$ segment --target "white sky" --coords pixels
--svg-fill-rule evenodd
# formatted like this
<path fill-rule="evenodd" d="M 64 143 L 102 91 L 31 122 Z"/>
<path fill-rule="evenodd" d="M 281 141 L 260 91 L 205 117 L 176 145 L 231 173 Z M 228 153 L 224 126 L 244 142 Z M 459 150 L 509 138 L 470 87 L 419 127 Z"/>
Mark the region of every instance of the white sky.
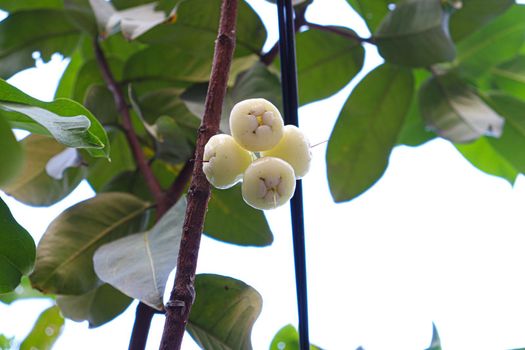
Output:
<path fill-rule="evenodd" d="M 525 234 L 522 221 L 522 211 L 525 207 L 525 183 L 521 175 L 513 188 L 503 180 L 482 173 L 474 168 L 447 142 L 438 140 L 417 148 L 399 147 L 393 152 L 387 172 L 373 189 L 351 202 L 335 205 L 328 190 L 324 160 L 326 145 L 315 147 L 313 168 L 304 181 L 311 342 L 327 349 L 354 349 L 361 344 L 368 350 L 398 349 L 421 350 L 429 346 L 433 320 L 438 327 L 444 350 L 493 350 L 525 347 L 525 257 Z M 287 323 L 297 324 L 291 233 L 288 207 L 266 213 L 276 238 L 274 244 L 266 248 L 243 248 L 204 238 L 197 271 L 222 274 L 241 279 L 257 289 L 264 298 L 263 312 L 255 325 L 252 338 L 255 350 L 267 349 L 274 334 Z M 57 350 L 105 348 L 122 350 L 127 347 L 135 310 L 135 303 L 120 318 L 98 329 L 88 330 L 85 323 L 67 322 L 64 333 L 55 346 Z M 301 126 L 314 144 L 327 139 L 341 107 L 355 82 L 334 97 L 301 109 Z M 52 218 L 68 206 L 93 195 L 85 182 L 67 199 L 51 208 L 37 209 L 26 207 L 4 196 L 18 221 L 38 239 Z M 8 307 L 0 304 L 0 332 L 22 339 L 30 329 L 37 315 L 50 304 L 46 301 L 20 301 Z M 36 97 L 49 100 L 64 64 L 57 59 L 50 64 L 18 74 L 11 82 Z M 319 23 L 349 25 L 365 37 L 368 33 L 361 20 L 353 14 L 344 0 L 322 0 L 311 6 L 309 19 Z M 251 0 L 252 5 L 264 13 L 264 19 L 271 27 L 277 25 L 273 6 L 262 0 Z M 157 349 L 162 331 L 163 317 L 155 316 L 147 349 Z M 373 48 L 367 47 L 366 72 L 379 62 Z M 184 349 L 198 349 L 186 336 Z M 277 32 L 271 31 L 269 43 L 275 42 Z"/>

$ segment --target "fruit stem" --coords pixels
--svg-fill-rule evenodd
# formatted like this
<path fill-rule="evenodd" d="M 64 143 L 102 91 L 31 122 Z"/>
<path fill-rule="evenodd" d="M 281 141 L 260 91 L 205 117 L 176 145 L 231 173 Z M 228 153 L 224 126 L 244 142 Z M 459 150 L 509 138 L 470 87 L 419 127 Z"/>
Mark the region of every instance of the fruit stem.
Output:
<path fill-rule="evenodd" d="M 218 132 L 223 101 L 226 93 L 227 83 L 235 45 L 235 36 L 237 13 L 237 0 L 222 0 L 219 29 L 216 42 L 211 75 L 205 103 L 205 110 L 201 125 L 198 131 L 192 179 L 187 197 L 187 207 L 178 257 L 175 281 L 169 300 L 166 306 L 166 319 L 160 347 L 163 350 L 180 350 L 185 329 L 195 296 L 194 286 L 195 274 L 203 226 L 211 191 L 210 186 L 202 169 L 202 164 L 205 146 L 209 139 Z"/>

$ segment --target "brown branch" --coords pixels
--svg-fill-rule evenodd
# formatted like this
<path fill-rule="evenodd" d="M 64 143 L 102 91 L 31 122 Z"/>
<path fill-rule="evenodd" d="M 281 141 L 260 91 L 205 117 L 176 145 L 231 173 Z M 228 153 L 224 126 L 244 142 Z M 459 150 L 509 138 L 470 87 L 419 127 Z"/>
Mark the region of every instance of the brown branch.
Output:
<path fill-rule="evenodd" d="M 333 26 L 326 26 L 310 22 L 305 19 L 304 8 L 303 11 L 296 11 L 296 17 L 294 20 L 294 26 L 296 33 L 302 26 L 306 26 L 312 29 L 333 33 L 344 37 L 359 43 L 367 42 L 365 43 L 375 44 L 373 38 L 363 38 L 352 32 Z M 277 40 L 270 50 L 260 56 L 260 61 L 268 66 L 273 63 L 279 52 L 279 44 Z"/>
<path fill-rule="evenodd" d="M 219 30 L 216 42 L 211 75 L 206 99 L 204 116 L 198 133 L 192 179 L 187 198 L 187 206 L 182 238 L 179 251 L 175 282 L 170 298 L 166 306 L 166 319 L 160 349 L 167 350 L 180 350 L 186 325 L 195 296 L 194 286 L 195 274 L 201 237 L 207 205 L 210 197 L 210 186 L 202 170 L 204 147 L 210 137 L 218 133 L 222 106 L 226 92 L 227 82 L 235 45 L 235 35 L 237 12 L 237 0 L 222 0 Z"/>
<path fill-rule="evenodd" d="M 149 190 L 157 204 L 157 220 L 169 209 L 164 200 L 165 197 L 161 187 L 147 161 L 141 147 L 140 142 L 133 128 L 131 118 L 130 111 L 122 90 L 113 75 L 110 68 L 107 60 L 101 48 L 97 38 L 93 41 L 95 56 L 105 83 L 112 94 L 118 111 L 122 118 L 122 124 L 121 128 L 124 132 L 138 168 L 145 180 Z M 140 302 L 136 311 L 136 315 L 129 346 L 129 350 L 141 350 L 145 349 L 152 318 L 155 311 L 150 307 Z"/>
<path fill-rule="evenodd" d="M 112 73 L 107 60 L 99 44 L 98 39 L 94 39 L 94 46 L 95 56 L 106 84 L 113 96 L 118 111 L 122 118 L 122 126 L 138 168 L 142 174 L 151 193 L 158 205 L 162 198 L 163 192 L 160 185 L 147 162 L 141 147 L 140 142 L 133 128 L 131 118 L 130 111 L 121 88 L 115 79 Z"/>
<path fill-rule="evenodd" d="M 164 197 L 165 206 L 168 208 L 175 204 L 182 195 L 187 184 L 191 177 L 193 169 L 194 164 L 193 159 L 189 159 L 180 171 L 176 179 L 172 184 L 165 194 Z"/>

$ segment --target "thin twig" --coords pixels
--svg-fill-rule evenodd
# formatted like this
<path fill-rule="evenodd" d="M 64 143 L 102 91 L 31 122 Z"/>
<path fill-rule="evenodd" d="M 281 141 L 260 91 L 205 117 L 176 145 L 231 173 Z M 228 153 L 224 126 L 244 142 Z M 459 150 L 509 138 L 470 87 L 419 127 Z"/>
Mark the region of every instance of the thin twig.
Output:
<path fill-rule="evenodd" d="M 193 159 L 189 159 L 180 171 L 177 177 L 170 187 L 166 192 L 164 196 L 164 201 L 166 202 L 165 206 L 169 208 L 177 202 L 182 195 L 187 184 L 191 177 L 193 169 L 194 164 Z"/>
<path fill-rule="evenodd" d="M 354 41 L 360 43 L 366 42 L 367 43 L 374 44 L 373 38 L 363 38 L 359 36 L 353 32 L 338 27 L 332 26 L 326 26 L 306 21 L 305 20 L 305 23 L 309 28 L 321 31 L 330 32 L 336 34 Z"/>
<path fill-rule="evenodd" d="M 133 155 L 139 169 L 142 174 L 151 193 L 158 203 L 162 197 L 163 193 L 159 183 L 148 164 L 142 149 L 138 138 L 133 128 L 129 108 L 124 97 L 123 92 L 112 73 L 106 58 L 99 44 L 98 39 L 94 39 L 94 49 L 96 58 L 105 82 L 107 86 L 112 93 L 118 111 L 122 118 L 122 125 Z"/>
<path fill-rule="evenodd" d="M 297 32 L 302 26 L 306 26 L 312 29 L 321 31 L 330 32 L 344 37 L 356 42 L 360 43 L 367 42 L 365 43 L 375 44 L 375 43 L 372 37 L 368 38 L 363 38 L 352 32 L 343 29 L 338 27 L 330 26 L 326 26 L 310 22 L 305 19 L 303 14 L 303 16 L 297 16 L 295 23 L 295 31 Z M 266 65 L 271 65 L 279 53 L 279 42 L 277 41 L 270 50 L 260 56 L 260 61 Z"/>
<path fill-rule="evenodd" d="M 222 0 L 221 13 L 218 37 L 216 41 L 211 75 L 205 103 L 205 110 L 198 134 L 193 175 L 187 198 L 187 206 L 182 238 L 179 251 L 175 282 L 170 298 L 166 306 L 166 319 L 160 349 L 165 350 L 180 350 L 186 325 L 195 296 L 194 284 L 196 268 L 201 237 L 207 205 L 210 197 L 210 186 L 202 170 L 202 162 L 205 145 L 211 136 L 215 135 L 219 129 L 222 105 L 226 92 L 227 82 L 235 45 L 235 34 L 238 0 Z"/>

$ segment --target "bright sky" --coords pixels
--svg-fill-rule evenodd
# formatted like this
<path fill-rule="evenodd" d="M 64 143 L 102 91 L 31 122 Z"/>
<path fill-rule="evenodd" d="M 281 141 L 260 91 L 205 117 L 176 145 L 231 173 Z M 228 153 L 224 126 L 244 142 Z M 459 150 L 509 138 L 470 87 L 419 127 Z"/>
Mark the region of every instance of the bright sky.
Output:
<path fill-rule="evenodd" d="M 525 287 L 523 254 L 525 243 L 521 213 L 525 205 L 525 182 L 521 175 L 513 188 L 503 180 L 484 174 L 474 168 L 447 142 L 436 140 L 417 148 L 399 147 L 393 152 L 387 172 L 373 189 L 351 202 L 335 205 L 329 195 L 324 160 L 326 145 L 315 147 L 312 171 L 304 180 L 310 323 L 311 342 L 330 350 L 354 349 L 360 345 L 369 350 L 422 350 L 430 344 L 433 321 L 438 326 L 444 350 L 495 350 L 525 347 Z M 255 325 L 252 338 L 255 350 L 267 349 L 274 334 L 284 325 L 297 323 L 289 209 L 285 207 L 266 213 L 276 238 L 274 244 L 266 248 L 243 248 L 204 238 L 197 271 L 228 275 L 242 280 L 254 287 L 262 294 L 264 301 L 263 311 Z M 63 334 L 56 345 L 55 350 L 86 349 L 123 349 L 127 347 L 135 309 L 135 303 L 120 318 L 100 328 L 88 330 L 87 324 L 68 321 Z M 339 112 L 355 81 L 333 98 L 301 108 L 301 126 L 314 144 L 327 139 Z M 3 196 L 17 219 L 38 240 L 53 217 L 70 205 L 94 195 L 84 182 L 64 201 L 50 208 L 42 209 L 29 208 Z M 38 314 L 50 304 L 45 301 L 20 301 L 8 307 L 0 305 L 0 332 L 20 340 L 27 334 Z M 10 82 L 36 97 L 49 100 L 65 63 L 55 58 L 50 64 L 18 74 Z M 310 21 L 351 26 L 362 36 L 368 35 L 363 23 L 348 7 L 345 0 L 315 1 L 308 12 Z M 263 13 L 266 23 L 276 28 L 275 7 L 262 0 L 250 0 L 251 4 Z M 147 349 L 157 349 L 162 331 L 163 317 L 155 316 Z M 367 47 L 365 73 L 378 63 L 379 59 L 373 48 Z M 187 336 L 184 349 L 198 349 Z M 276 30 L 270 33 L 269 44 L 276 40 Z"/>

